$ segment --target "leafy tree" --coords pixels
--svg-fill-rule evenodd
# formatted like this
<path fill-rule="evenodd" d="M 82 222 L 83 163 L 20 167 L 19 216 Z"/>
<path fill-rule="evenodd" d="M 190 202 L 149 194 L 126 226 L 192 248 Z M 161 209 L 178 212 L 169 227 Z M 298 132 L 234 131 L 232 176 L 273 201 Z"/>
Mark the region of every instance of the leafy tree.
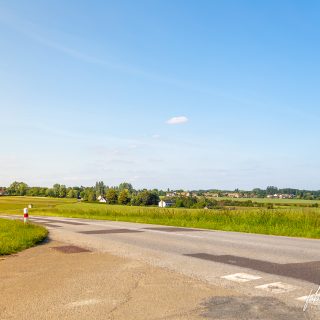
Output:
<path fill-rule="evenodd" d="M 266 192 L 268 195 L 272 195 L 278 193 L 278 188 L 273 186 L 268 186 L 266 190 Z"/>
<path fill-rule="evenodd" d="M 266 191 L 259 188 L 256 188 L 252 190 L 252 192 L 255 196 L 260 197 L 265 197 L 266 195 Z"/>
<path fill-rule="evenodd" d="M 158 194 L 155 193 L 147 190 L 144 190 L 140 192 L 133 198 L 132 204 L 135 205 L 140 205 L 144 206 L 153 205 L 157 205 L 160 199 L 159 198 Z"/>
<path fill-rule="evenodd" d="M 39 196 L 40 194 L 40 188 L 38 187 L 32 187 L 27 190 L 27 195 L 30 196 Z"/>
<path fill-rule="evenodd" d="M 48 188 L 46 191 L 46 196 L 51 197 L 55 197 L 55 192 L 53 188 Z"/>
<path fill-rule="evenodd" d="M 44 188 L 40 188 L 39 195 L 42 196 L 46 196 L 46 192 L 48 188 L 42 187 Z"/>
<path fill-rule="evenodd" d="M 115 204 L 117 203 L 118 195 L 117 191 L 113 188 L 109 188 L 111 189 L 108 189 L 106 194 L 106 198 L 109 204 Z"/>
<path fill-rule="evenodd" d="M 53 188 L 53 193 L 54 195 L 52 196 L 56 197 L 59 197 L 60 191 L 60 184 L 54 184 L 52 190 Z"/>
<path fill-rule="evenodd" d="M 69 188 L 67 192 L 67 197 L 70 198 L 74 198 L 74 190 L 71 188 Z"/>
<path fill-rule="evenodd" d="M 94 190 L 90 190 L 92 191 L 89 191 L 88 196 L 88 201 L 91 202 L 96 201 L 96 192 L 95 194 Z"/>
<path fill-rule="evenodd" d="M 65 185 L 60 185 L 59 192 L 59 198 L 65 198 L 67 193 L 67 190 Z"/>
<path fill-rule="evenodd" d="M 127 191 L 131 193 L 133 191 L 133 187 L 132 184 L 125 182 L 121 183 L 120 183 L 118 187 L 119 191 L 126 190 L 124 189 L 129 190 Z"/>
<path fill-rule="evenodd" d="M 15 195 L 22 196 L 26 195 L 28 190 L 28 186 L 27 184 L 23 182 L 19 182 L 15 181 L 16 182 L 13 182 L 7 190 L 10 195 Z"/>
<path fill-rule="evenodd" d="M 97 181 L 95 187 L 96 195 L 97 199 L 99 196 L 103 196 L 104 197 L 106 193 L 106 187 L 103 181 Z"/>
<path fill-rule="evenodd" d="M 124 205 L 128 204 L 130 202 L 130 198 L 129 191 L 126 189 L 122 190 L 119 194 L 118 201 L 119 204 Z"/>

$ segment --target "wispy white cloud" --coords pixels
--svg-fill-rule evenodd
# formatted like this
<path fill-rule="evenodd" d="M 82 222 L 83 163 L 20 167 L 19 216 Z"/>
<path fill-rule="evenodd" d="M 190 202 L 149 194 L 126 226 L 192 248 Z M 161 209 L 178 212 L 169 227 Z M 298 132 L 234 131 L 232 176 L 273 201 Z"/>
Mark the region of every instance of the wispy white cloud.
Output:
<path fill-rule="evenodd" d="M 190 120 L 185 116 L 176 116 L 178 117 L 173 117 L 166 121 L 166 123 L 171 125 L 182 124 L 187 122 Z"/>
<path fill-rule="evenodd" d="M 4 24 L 29 38 L 31 40 L 56 51 L 64 54 L 70 57 L 86 63 L 96 65 L 108 69 L 112 69 L 116 71 L 141 77 L 154 81 L 164 83 L 178 87 L 192 89 L 192 85 L 184 81 L 175 78 L 171 76 L 162 75 L 152 72 L 147 71 L 140 67 L 116 62 L 112 59 L 99 58 L 89 53 L 86 53 L 82 51 L 66 45 L 59 41 L 52 40 L 52 36 L 48 36 L 44 29 L 29 20 L 22 19 L 16 15 L 0 7 L 0 23 Z"/>
<path fill-rule="evenodd" d="M 159 139 L 160 137 L 160 135 L 159 134 L 156 134 L 152 135 L 152 138 L 155 139 Z"/>

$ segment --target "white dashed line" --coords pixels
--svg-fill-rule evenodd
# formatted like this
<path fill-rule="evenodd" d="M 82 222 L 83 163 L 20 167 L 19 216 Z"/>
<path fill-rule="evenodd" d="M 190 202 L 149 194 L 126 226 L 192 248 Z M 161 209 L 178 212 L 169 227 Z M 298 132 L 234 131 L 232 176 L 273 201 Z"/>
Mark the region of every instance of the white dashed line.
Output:
<path fill-rule="evenodd" d="M 254 280 L 261 279 L 261 277 L 259 276 L 252 275 L 244 273 L 238 273 L 229 275 L 220 277 L 231 281 L 240 282 L 246 282 Z"/>
<path fill-rule="evenodd" d="M 295 286 L 280 282 L 273 282 L 275 283 L 271 283 L 257 286 L 255 288 L 267 291 L 274 293 L 284 293 L 298 289 Z"/>

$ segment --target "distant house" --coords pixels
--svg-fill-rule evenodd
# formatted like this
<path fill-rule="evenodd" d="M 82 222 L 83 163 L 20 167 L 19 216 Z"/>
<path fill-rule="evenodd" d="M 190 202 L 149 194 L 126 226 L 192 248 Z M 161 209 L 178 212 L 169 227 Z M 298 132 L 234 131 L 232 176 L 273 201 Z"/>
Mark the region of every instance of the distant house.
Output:
<path fill-rule="evenodd" d="M 0 196 L 3 196 L 7 194 L 5 189 L 4 188 L 0 188 Z"/>
<path fill-rule="evenodd" d="M 162 200 L 158 203 L 158 206 L 162 208 L 167 207 L 169 207 L 173 205 L 174 203 L 170 201 L 166 201 Z"/>
<path fill-rule="evenodd" d="M 98 196 L 97 200 L 102 203 L 106 203 L 107 202 L 106 198 L 100 195 L 101 196 Z"/>
<path fill-rule="evenodd" d="M 234 198 L 240 198 L 240 194 L 238 193 L 229 193 L 228 192 L 227 197 Z"/>
<path fill-rule="evenodd" d="M 168 198 L 172 197 L 176 197 L 177 195 L 177 193 L 175 192 L 168 192 L 167 194 L 166 192 L 166 197 L 170 197 Z"/>
<path fill-rule="evenodd" d="M 181 191 L 180 196 L 186 197 L 190 197 L 190 192 L 182 192 Z"/>
<path fill-rule="evenodd" d="M 275 194 L 271 195 L 267 195 L 267 198 L 271 198 L 286 199 L 293 199 L 295 196 L 292 194 Z"/>

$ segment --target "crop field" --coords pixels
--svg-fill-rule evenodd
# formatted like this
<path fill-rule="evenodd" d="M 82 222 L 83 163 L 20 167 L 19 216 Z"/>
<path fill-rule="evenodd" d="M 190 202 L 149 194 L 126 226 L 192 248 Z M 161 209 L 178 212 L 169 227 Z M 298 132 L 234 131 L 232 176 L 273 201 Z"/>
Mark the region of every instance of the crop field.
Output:
<path fill-rule="evenodd" d="M 30 214 L 39 215 L 82 218 L 146 223 L 176 226 L 222 230 L 289 236 L 316 238 L 320 238 L 320 208 L 302 207 L 291 207 L 281 206 L 274 209 L 241 207 L 231 210 L 228 208 L 207 210 L 201 209 L 166 208 L 150 207 L 137 207 L 131 206 L 109 205 L 97 203 L 75 202 L 75 200 L 55 199 L 44 198 L 36 202 L 35 198 L 11 197 L 2 197 L 0 200 L 0 212 L 7 213 L 21 213 L 21 202 L 26 203 L 30 202 L 34 204 L 34 208 L 30 210 Z M 10 208 L 5 210 L 2 202 L 6 199 L 11 198 Z M 16 198 L 20 209 L 16 210 L 13 207 Z"/>
<path fill-rule="evenodd" d="M 45 239 L 47 235 L 48 231 L 44 227 L 32 224 L 25 224 L 21 221 L 13 220 L 0 219 L 0 255 L 5 255 L 15 253 L 24 249 L 28 248 Z"/>

